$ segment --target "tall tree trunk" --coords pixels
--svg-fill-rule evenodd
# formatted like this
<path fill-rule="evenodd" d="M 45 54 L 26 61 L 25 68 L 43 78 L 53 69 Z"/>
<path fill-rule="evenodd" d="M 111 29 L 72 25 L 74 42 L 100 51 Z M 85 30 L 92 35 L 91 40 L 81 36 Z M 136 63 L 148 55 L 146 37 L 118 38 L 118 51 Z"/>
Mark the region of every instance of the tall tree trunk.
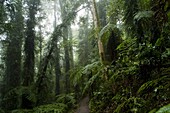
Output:
<path fill-rule="evenodd" d="M 69 93 L 70 91 L 69 75 L 70 65 L 70 58 L 69 51 L 68 36 L 68 28 L 70 27 L 66 26 L 63 28 L 63 33 L 64 31 L 63 36 L 64 49 L 65 57 L 64 55 L 65 61 L 65 83 L 66 93 Z M 61 10 L 61 14 L 62 20 L 63 22 L 66 17 L 65 14 L 67 14 L 64 4 L 60 1 L 62 0 L 59 0 Z"/>
<path fill-rule="evenodd" d="M 27 25 L 26 23 L 27 27 L 25 41 L 25 51 L 24 49 L 25 55 L 24 70 L 24 80 L 23 84 L 24 86 L 28 86 L 32 84 L 34 80 L 34 52 L 35 46 L 34 42 L 35 38 L 35 33 L 34 29 L 35 25 L 35 11 L 34 7 L 31 6 L 35 5 L 31 3 L 29 7 L 29 19 L 27 21 Z"/>
<path fill-rule="evenodd" d="M 42 56 L 43 44 L 42 45 L 43 41 L 42 32 L 41 24 L 39 27 L 40 32 L 39 30 L 39 52 L 40 50 L 39 55 L 39 71 L 41 69 L 42 61 Z"/>
<path fill-rule="evenodd" d="M 98 41 L 98 48 L 101 61 L 103 64 L 104 59 L 105 61 L 105 56 L 104 51 L 103 44 L 99 36 L 100 28 L 100 22 L 97 10 L 96 1 L 94 0 L 92 0 L 92 11 L 94 22 L 96 33 L 96 37 Z"/>
<path fill-rule="evenodd" d="M 56 95 L 60 94 L 60 75 L 61 75 L 61 70 L 60 70 L 60 54 L 59 54 L 60 53 L 59 47 L 56 48 L 56 52 L 55 55 L 56 55 L 56 58 L 55 58 L 55 73 L 56 73 Z M 58 45 L 57 45 L 58 46 Z"/>
<path fill-rule="evenodd" d="M 17 12 L 10 12 L 14 14 L 11 15 L 11 21 L 13 28 L 10 29 L 8 35 L 8 44 L 6 54 L 6 75 L 5 79 L 6 83 L 6 91 L 4 92 L 8 93 L 11 90 L 19 86 L 20 86 L 21 80 L 21 49 L 22 45 L 23 31 L 24 27 L 23 24 L 22 7 L 21 3 L 23 2 L 19 1 L 17 7 Z M 16 109 L 20 105 L 20 101 L 18 95 L 16 96 L 18 97 L 12 97 L 12 99 L 5 101 L 8 102 L 4 104 L 5 106 L 8 110 L 12 109 Z"/>
<path fill-rule="evenodd" d="M 61 73 L 60 64 L 60 51 L 58 43 L 58 38 L 59 37 L 55 36 L 57 39 L 56 40 L 57 46 L 56 44 L 55 54 L 56 58 L 55 56 L 55 68 L 56 82 L 55 80 L 56 84 L 56 88 L 55 86 L 56 90 L 55 92 L 57 96 L 58 95 L 60 94 L 60 77 Z M 57 8 L 56 10 L 57 0 L 55 0 L 54 3 L 54 19 L 55 17 L 54 24 L 54 29 L 56 26 L 57 21 L 56 16 L 56 12 Z"/>
<path fill-rule="evenodd" d="M 69 33 L 69 40 L 70 44 L 69 42 L 69 46 L 70 60 L 70 68 L 74 68 L 74 61 L 73 48 L 72 41 L 73 43 L 73 37 L 71 28 L 70 25 L 68 31 L 69 31 L 68 35 Z"/>
<path fill-rule="evenodd" d="M 68 36 L 64 36 L 63 38 L 63 42 L 65 46 L 64 46 L 65 60 L 65 71 L 66 81 L 65 79 L 66 83 L 65 81 L 66 89 L 66 93 L 69 93 L 70 92 L 70 88 L 69 77 L 70 63 L 69 51 L 68 42 Z M 69 35 L 67 34 L 68 32 L 68 28 L 67 28 L 64 30 L 66 34 L 64 35 Z"/>
<path fill-rule="evenodd" d="M 38 5 L 38 2 L 33 1 L 35 0 L 32 0 L 28 1 L 28 8 L 29 6 L 28 15 L 28 19 L 26 23 L 27 28 L 26 31 L 25 43 L 24 47 L 25 57 L 24 65 L 23 76 L 23 86 L 30 87 L 34 82 L 34 76 L 35 72 L 34 68 L 35 64 L 35 52 L 34 54 L 35 46 L 35 30 L 34 30 L 36 23 L 35 17 Z M 27 95 L 23 95 L 22 98 L 22 108 L 32 108 L 32 102 L 27 99 Z"/>

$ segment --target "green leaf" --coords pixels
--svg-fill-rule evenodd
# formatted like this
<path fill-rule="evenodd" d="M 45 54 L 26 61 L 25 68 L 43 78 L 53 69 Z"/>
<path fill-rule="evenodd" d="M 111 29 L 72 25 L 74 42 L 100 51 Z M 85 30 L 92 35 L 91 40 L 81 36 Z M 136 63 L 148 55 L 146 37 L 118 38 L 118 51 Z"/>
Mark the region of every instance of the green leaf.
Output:
<path fill-rule="evenodd" d="M 154 12 L 152 11 L 140 11 L 135 15 L 134 19 L 138 20 L 138 21 L 142 19 L 143 18 L 149 18 L 153 16 Z"/>
<path fill-rule="evenodd" d="M 101 39 L 103 44 L 105 45 L 106 44 L 108 40 L 110 35 L 110 31 L 113 30 L 114 27 L 115 29 L 115 25 L 108 23 L 107 25 L 102 28 L 99 34 L 99 36 Z"/>
<path fill-rule="evenodd" d="M 147 82 L 142 85 L 137 92 L 140 93 L 141 93 L 146 90 L 152 87 L 152 88 L 156 88 L 158 84 L 160 86 L 159 82 L 162 81 L 166 82 L 164 81 L 167 80 L 169 81 L 169 78 L 167 76 L 163 76 L 163 77 L 153 80 Z"/>
<path fill-rule="evenodd" d="M 149 112 L 150 113 L 155 113 L 157 109 L 154 109 Z"/>
<path fill-rule="evenodd" d="M 67 108 L 67 105 L 66 105 L 62 103 L 56 103 L 52 104 L 42 105 L 41 106 L 34 108 L 35 113 L 65 113 Z"/>
<path fill-rule="evenodd" d="M 34 113 L 33 110 L 23 109 L 15 109 L 17 110 L 12 110 L 11 113 Z M 0 111 L 0 113 L 1 113 L 1 112 Z"/>
<path fill-rule="evenodd" d="M 83 90 L 83 94 L 89 89 L 99 76 L 100 74 L 100 70 L 98 73 L 92 76 L 86 84 L 86 85 Z"/>
<path fill-rule="evenodd" d="M 156 113 L 170 113 L 170 104 L 166 105 L 160 108 Z"/>

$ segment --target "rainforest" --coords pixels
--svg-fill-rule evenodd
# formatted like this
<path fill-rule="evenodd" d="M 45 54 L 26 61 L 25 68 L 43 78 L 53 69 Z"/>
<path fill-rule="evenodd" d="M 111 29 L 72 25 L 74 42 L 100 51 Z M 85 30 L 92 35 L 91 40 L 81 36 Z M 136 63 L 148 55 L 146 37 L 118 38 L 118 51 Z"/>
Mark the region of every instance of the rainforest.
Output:
<path fill-rule="evenodd" d="M 170 113 L 170 0 L 0 0 L 0 113 Z"/>

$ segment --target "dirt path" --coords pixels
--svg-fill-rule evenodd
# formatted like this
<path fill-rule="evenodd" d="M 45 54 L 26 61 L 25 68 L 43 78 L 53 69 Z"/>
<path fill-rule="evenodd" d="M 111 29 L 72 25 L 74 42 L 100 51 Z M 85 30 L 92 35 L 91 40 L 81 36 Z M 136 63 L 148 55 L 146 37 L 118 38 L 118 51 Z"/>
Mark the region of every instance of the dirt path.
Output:
<path fill-rule="evenodd" d="M 84 98 L 83 98 L 80 103 L 78 108 L 75 113 L 90 113 L 89 106 L 88 105 L 89 101 L 89 97 L 88 96 Z"/>

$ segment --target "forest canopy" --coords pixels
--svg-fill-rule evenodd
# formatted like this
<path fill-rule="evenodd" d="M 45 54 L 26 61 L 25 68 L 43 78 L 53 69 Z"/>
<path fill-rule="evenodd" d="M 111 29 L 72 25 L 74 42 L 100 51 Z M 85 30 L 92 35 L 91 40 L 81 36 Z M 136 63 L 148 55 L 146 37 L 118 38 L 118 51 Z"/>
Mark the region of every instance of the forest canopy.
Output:
<path fill-rule="evenodd" d="M 0 0 L 0 113 L 170 113 L 170 0 Z"/>

